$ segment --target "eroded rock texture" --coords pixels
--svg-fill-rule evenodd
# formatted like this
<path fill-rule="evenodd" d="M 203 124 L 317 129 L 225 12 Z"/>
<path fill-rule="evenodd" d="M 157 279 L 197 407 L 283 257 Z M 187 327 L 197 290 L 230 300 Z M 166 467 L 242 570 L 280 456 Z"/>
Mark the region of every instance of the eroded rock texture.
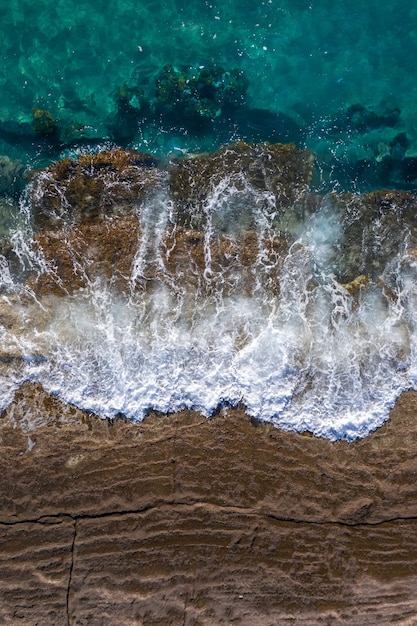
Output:
<path fill-rule="evenodd" d="M 254 423 L 240 410 L 231 410 L 210 420 L 189 411 L 170 416 L 150 415 L 143 423 L 134 425 L 121 419 L 110 422 L 84 413 L 45 394 L 40 387 L 28 385 L 19 390 L 13 403 L 3 414 L 0 426 L 1 515 L 0 622 L 6 624 L 144 624 L 148 625 L 287 624 L 415 624 L 417 619 L 417 423 L 416 418 L 417 394 L 410 392 L 402 395 L 387 424 L 365 439 L 354 443 L 331 442 L 306 435 L 282 432 L 268 425 Z"/>

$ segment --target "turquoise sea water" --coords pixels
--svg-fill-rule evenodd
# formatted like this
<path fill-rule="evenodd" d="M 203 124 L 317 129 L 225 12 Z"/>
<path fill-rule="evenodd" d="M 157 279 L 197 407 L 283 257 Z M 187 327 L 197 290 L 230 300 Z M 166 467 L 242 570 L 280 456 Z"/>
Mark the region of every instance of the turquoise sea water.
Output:
<path fill-rule="evenodd" d="M 60 150 L 77 144 L 77 137 L 85 145 L 90 140 L 95 145 L 114 140 L 115 95 L 122 85 L 138 86 L 152 99 L 155 89 L 155 77 L 164 65 L 202 67 L 221 66 L 227 70 L 234 68 L 242 71 L 248 81 L 247 106 L 281 115 L 278 122 L 260 115 L 246 119 L 244 110 L 237 125 L 226 119 L 220 132 L 196 134 L 181 126 L 181 120 L 166 124 L 162 132 L 158 119 L 149 120 L 129 134 L 124 143 L 160 154 L 186 149 L 196 152 L 228 141 L 237 135 L 251 139 L 295 140 L 310 146 L 324 164 L 324 173 L 341 163 L 341 171 L 336 170 L 331 182 L 347 186 L 356 179 L 360 185 L 380 186 L 381 182 L 393 186 L 414 186 L 413 174 L 402 181 L 395 175 L 375 179 L 374 168 L 393 148 L 393 139 L 403 132 L 407 137 L 394 150 L 413 155 L 417 150 L 416 120 L 417 83 L 413 74 L 417 52 L 417 8 L 411 0 L 382 3 L 375 1 L 333 2 L 325 0 L 204 1 L 200 0 L 160 2 L 129 0 L 102 0 L 70 2 L 66 0 L 12 0 L 3 6 L 0 30 L 1 54 L 0 152 L 34 166 L 59 156 Z M 29 135 L 33 107 L 47 110 L 66 130 L 56 144 Z M 347 111 L 352 105 L 366 107 L 366 115 L 353 118 Z M 358 170 L 357 162 L 367 164 Z"/>

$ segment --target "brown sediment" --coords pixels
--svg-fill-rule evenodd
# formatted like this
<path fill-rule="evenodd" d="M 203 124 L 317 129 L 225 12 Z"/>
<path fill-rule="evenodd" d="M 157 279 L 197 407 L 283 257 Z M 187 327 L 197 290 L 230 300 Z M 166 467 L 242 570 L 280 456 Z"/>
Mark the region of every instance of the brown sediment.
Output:
<path fill-rule="evenodd" d="M 412 624 L 417 618 L 417 482 L 417 393 L 403 393 L 386 424 L 362 441 L 333 443 L 316 437 L 281 431 L 270 425 L 252 421 L 241 409 L 229 410 L 210 420 L 190 411 L 168 416 L 152 415 L 138 425 L 122 419 L 103 420 L 62 403 L 34 385 L 24 385 L 0 421 L 1 518 L 0 619 L 5 624 L 223 624 Z"/>

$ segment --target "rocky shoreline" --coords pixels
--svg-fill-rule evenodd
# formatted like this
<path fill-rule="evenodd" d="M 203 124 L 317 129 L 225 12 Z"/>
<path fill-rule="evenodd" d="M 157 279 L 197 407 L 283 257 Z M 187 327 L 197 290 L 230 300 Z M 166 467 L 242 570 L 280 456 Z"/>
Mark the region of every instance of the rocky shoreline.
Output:
<path fill-rule="evenodd" d="M 118 414 L 110 421 L 66 403 L 44 391 L 38 370 L 48 359 L 48 323 L 56 330 L 69 311 L 60 306 L 103 281 L 133 305 L 136 293 L 155 295 L 162 284 L 172 290 L 185 321 L 208 297 L 264 293 L 273 299 L 280 295 L 284 261 L 302 220 L 322 207 L 333 211 L 344 237 L 327 246 L 331 290 L 347 305 L 338 315 L 354 312 L 367 292 L 387 311 L 413 302 L 412 279 L 417 244 L 416 195 L 388 189 L 367 194 L 330 194 L 324 197 L 311 192 L 312 156 L 291 146 L 235 143 L 212 155 L 202 155 L 172 163 L 169 168 L 132 151 L 112 151 L 62 161 L 36 174 L 26 191 L 31 218 L 33 251 L 4 242 L 3 257 L 10 272 L 10 291 L 1 298 L 0 321 L 4 331 L 0 364 L 16 395 L 0 417 L 1 513 L 0 622 L 5 624 L 193 626 L 346 624 L 350 625 L 413 624 L 417 618 L 417 485 L 417 392 L 403 392 L 386 423 L 363 440 L 330 442 L 307 433 L 288 432 L 250 418 L 243 408 L 218 408 L 211 420 L 191 410 L 173 414 L 151 413 L 137 424 Z M 157 194 L 162 194 L 169 208 L 159 232 L 145 210 L 158 212 Z M 406 367 L 400 335 L 385 358 Z M 306 283 L 307 298 L 320 288 L 320 268 Z M 397 266 L 410 277 L 406 294 L 396 271 Z M 395 261 L 407 235 L 407 256 Z M 70 356 L 55 368 L 64 377 Z M 78 327 L 80 309 L 74 309 L 74 334 Z M 248 340 L 243 333 L 235 336 L 238 346 Z M 12 275 L 20 275 L 21 293 Z M 73 331 L 63 326 L 62 339 Z M 150 196 L 156 204 L 145 208 Z"/>
<path fill-rule="evenodd" d="M 416 618 L 417 456 L 416 392 L 403 393 L 385 425 L 366 438 L 352 443 L 332 442 L 307 435 L 281 431 L 267 424 L 252 421 L 240 408 L 226 411 L 209 420 L 189 410 L 170 416 L 153 414 L 137 425 L 122 419 L 104 420 L 65 404 L 45 393 L 40 386 L 25 384 L 3 414 L 0 425 L 1 515 L 0 621 L 5 624 L 142 624 L 146 625 L 289 624 L 412 624 Z"/>

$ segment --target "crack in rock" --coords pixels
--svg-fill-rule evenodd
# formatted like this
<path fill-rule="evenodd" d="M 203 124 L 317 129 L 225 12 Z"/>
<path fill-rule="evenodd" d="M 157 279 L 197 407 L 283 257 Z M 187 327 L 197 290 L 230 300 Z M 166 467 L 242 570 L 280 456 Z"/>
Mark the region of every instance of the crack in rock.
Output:
<path fill-rule="evenodd" d="M 73 523 L 73 535 L 71 549 L 71 558 L 66 597 L 66 606 L 67 622 L 67 626 L 70 626 L 71 622 L 70 611 L 70 597 L 72 580 L 74 565 L 74 554 L 77 532 L 77 522 L 74 518 Z"/>
<path fill-rule="evenodd" d="M 26 524 L 37 524 L 48 525 L 59 524 L 67 520 L 71 520 L 75 525 L 77 521 L 104 519 L 114 517 L 121 517 L 133 515 L 141 515 L 156 509 L 179 507 L 192 510 L 193 509 L 207 507 L 213 510 L 232 512 L 262 517 L 280 523 L 291 523 L 297 525 L 302 524 L 320 526 L 363 527 L 376 527 L 385 524 L 401 522 L 408 522 L 417 521 L 417 516 L 400 516 L 372 521 L 357 521 L 353 522 L 341 520 L 311 520 L 273 514 L 246 507 L 241 507 L 234 505 L 219 505 L 215 503 L 201 501 L 197 501 L 193 503 L 172 502 L 167 502 L 154 505 L 150 504 L 138 509 L 107 511 L 96 513 L 71 514 L 62 512 L 54 514 L 43 515 L 37 518 L 26 519 L 11 521 L 0 521 L 0 527 L 11 527 Z"/>

